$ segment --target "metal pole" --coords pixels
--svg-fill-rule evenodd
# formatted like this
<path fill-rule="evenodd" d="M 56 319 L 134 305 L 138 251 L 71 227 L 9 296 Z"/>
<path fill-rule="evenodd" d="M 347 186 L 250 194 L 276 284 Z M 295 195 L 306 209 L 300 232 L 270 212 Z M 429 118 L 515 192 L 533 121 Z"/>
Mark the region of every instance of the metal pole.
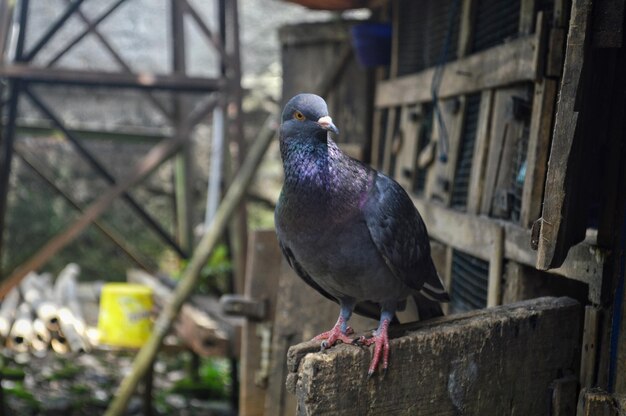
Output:
<path fill-rule="evenodd" d="M 179 244 L 189 253 L 193 247 L 191 185 L 191 150 L 192 142 L 188 139 L 175 159 L 175 182 L 176 216 L 178 239 Z M 171 0 L 173 70 L 176 75 L 186 75 L 186 61 L 183 10 L 180 0 Z M 173 123 L 176 131 L 180 130 L 183 117 L 185 113 L 185 103 L 179 94 L 175 94 L 174 101 Z"/>

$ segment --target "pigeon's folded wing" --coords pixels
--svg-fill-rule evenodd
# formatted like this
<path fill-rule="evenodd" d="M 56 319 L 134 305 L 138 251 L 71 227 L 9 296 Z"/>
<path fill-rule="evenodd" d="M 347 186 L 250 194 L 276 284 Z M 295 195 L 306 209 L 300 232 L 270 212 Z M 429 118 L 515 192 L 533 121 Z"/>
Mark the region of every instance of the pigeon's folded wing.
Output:
<path fill-rule="evenodd" d="M 425 224 L 408 195 L 400 185 L 392 179 L 381 173 L 376 173 L 373 183 L 362 209 L 371 237 L 379 252 L 394 275 L 405 284 L 433 301 L 444 302 L 450 300 L 432 262 L 430 254 L 430 244 Z"/>

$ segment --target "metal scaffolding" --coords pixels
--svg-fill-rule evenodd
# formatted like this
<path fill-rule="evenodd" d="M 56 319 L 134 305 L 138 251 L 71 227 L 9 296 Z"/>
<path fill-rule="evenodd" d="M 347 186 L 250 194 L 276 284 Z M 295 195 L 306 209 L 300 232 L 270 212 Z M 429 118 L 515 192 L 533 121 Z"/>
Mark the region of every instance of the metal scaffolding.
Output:
<path fill-rule="evenodd" d="M 170 0 L 169 19 L 171 51 L 169 72 L 164 74 L 136 72 L 98 28 L 122 5 L 133 0 L 117 0 L 95 18 L 87 17 L 80 6 L 90 0 L 65 0 L 65 9 L 48 26 L 30 48 L 25 48 L 30 9 L 29 0 L 0 0 L 0 77 L 6 98 L 0 105 L 2 128 L 0 132 L 0 236 L 4 230 L 12 160 L 15 153 L 81 213 L 75 221 L 48 241 L 44 246 L 8 276 L 1 271 L 0 298 L 29 271 L 41 267 L 54 255 L 72 241 L 92 222 L 136 262 L 142 265 L 134 249 L 97 219 L 119 197 L 170 247 L 183 258 L 189 257 L 193 249 L 192 226 L 190 218 L 190 135 L 196 125 L 209 117 L 215 108 L 222 108 L 215 114 L 223 114 L 226 137 L 235 151 L 232 167 L 236 169 L 243 155 L 243 143 L 241 119 L 241 95 L 237 0 L 215 0 L 219 24 L 219 33 L 211 29 L 188 0 Z M 80 134 L 68 127 L 62 117 L 41 98 L 41 93 L 31 87 L 40 84 L 46 84 L 54 87 L 75 86 L 90 88 L 111 88 L 136 90 L 167 122 L 173 133 L 161 141 L 141 160 L 128 178 L 119 181 L 84 144 Z M 66 138 L 83 160 L 109 184 L 109 188 L 89 206 L 81 207 L 57 186 L 44 167 L 29 162 L 15 146 L 19 98 L 24 98 Z M 171 235 L 128 191 L 169 158 L 175 158 L 176 236 Z M 93 35 L 121 70 L 115 72 L 69 69 L 54 67 L 60 58 L 85 39 L 88 35 Z M 220 74 L 213 78 L 188 75 L 186 64 L 185 18 L 193 22 L 203 38 L 218 55 Z M 54 43 L 53 38 L 68 22 L 71 17 L 77 17 L 85 24 L 84 28 L 43 64 L 32 62 L 39 53 Z M 193 109 L 185 107 L 181 93 L 192 93 L 203 98 Z M 155 91 L 172 91 L 172 101 L 168 107 Z M 236 227 L 238 235 L 235 239 L 240 246 L 245 243 L 245 227 Z M 13 56 L 9 56 L 9 40 L 15 44 Z M 0 237 L 0 254 L 3 249 L 3 241 Z M 246 217 L 242 213 L 239 223 Z"/>

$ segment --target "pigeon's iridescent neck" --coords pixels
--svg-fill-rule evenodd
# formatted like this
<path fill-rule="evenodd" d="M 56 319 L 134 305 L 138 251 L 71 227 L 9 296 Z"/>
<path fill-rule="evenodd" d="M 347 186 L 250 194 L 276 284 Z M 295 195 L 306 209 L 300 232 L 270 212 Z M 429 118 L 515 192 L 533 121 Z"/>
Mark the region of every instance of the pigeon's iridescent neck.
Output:
<path fill-rule="evenodd" d="M 339 149 L 336 143 L 329 138 L 325 141 L 296 138 L 281 139 L 281 152 L 285 173 L 285 180 L 282 194 L 297 196 L 299 202 L 311 206 L 331 209 L 342 206 L 351 206 L 358 207 L 362 194 L 366 193 L 370 182 L 366 168 L 362 165 L 352 160 Z"/>

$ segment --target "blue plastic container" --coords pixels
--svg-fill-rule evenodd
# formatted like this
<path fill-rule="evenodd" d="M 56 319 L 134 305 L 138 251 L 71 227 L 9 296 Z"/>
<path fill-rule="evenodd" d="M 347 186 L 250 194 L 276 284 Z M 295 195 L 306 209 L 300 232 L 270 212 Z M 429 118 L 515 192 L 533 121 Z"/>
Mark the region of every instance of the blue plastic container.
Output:
<path fill-rule="evenodd" d="M 391 45 L 392 31 L 391 24 L 387 23 L 375 23 L 370 22 L 356 25 L 351 28 L 352 41 L 358 61 L 366 68 L 389 65 L 391 57 Z"/>

